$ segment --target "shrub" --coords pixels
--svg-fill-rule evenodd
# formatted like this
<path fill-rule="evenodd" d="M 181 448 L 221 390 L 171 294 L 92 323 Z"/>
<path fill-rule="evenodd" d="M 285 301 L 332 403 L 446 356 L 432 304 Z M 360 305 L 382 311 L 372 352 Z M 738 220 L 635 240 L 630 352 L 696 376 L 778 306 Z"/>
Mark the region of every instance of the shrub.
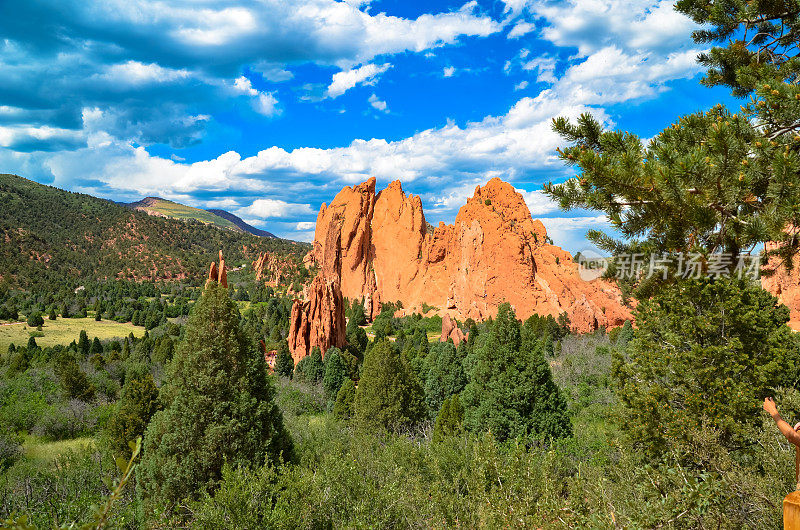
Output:
<path fill-rule="evenodd" d="M 355 385 L 351 379 L 347 378 L 342 384 L 337 394 L 334 406 L 332 411 L 334 416 L 339 419 L 348 419 L 352 417 L 354 412 L 354 405 L 356 393 Z"/>
<path fill-rule="evenodd" d="M 44 320 L 40 312 L 35 312 L 28 316 L 27 321 L 27 325 L 30 327 L 35 328 L 44 324 Z"/>

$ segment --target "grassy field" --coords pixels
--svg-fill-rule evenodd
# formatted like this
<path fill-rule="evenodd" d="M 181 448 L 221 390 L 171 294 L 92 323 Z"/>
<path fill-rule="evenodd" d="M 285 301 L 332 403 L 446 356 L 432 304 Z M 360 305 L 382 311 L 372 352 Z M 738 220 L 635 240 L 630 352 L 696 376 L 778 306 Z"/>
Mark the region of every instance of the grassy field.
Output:
<path fill-rule="evenodd" d="M 91 437 L 86 437 L 50 442 L 46 442 L 40 441 L 36 436 L 29 436 L 23 445 L 23 449 L 25 457 L 32 460 L 46 461 L 50 461 L 62 455 L 72 452 L 78 453 L 95 447 L 95 439 Z"/>
<path fill-rule="evenodd" d="M 90 340 L 97 336 L 100 340 L 128 336 L 132 331 L 135 337 L 141 337 L 144 333 L 144 328 L 127 323 L 120 323 L 108 320 L 96 322 L 92 316 L 85 318 L 73 318 L 65 319 L 59 318 L 55 321 L 51 321 L 45 318 L 45 323 L 42 329 L 43 337 L 36 337 L 36 341 L 39 346 L 52 346 L 60 344 L 67 345 L 73 341 L 77 341 L 81 330 L 86 330 Z M 29 328 L 25 322 L 6 325 L 0 325 L 0 355 L 6 354 L 10 343 L 20 346 L 27 344 L 31 332 L 36 332 L 35 328 Z"/>

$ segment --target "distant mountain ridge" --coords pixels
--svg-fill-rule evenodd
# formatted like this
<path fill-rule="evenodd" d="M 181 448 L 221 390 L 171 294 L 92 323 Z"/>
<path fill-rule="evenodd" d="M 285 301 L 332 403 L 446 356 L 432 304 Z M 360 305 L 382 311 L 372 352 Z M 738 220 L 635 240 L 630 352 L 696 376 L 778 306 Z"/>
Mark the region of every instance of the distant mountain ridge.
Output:
<path fill-rule="evenodd" d="M 150 215 L 183 220 L 190 219 L 199 221 L 203 223 L 235 231 L 247 233 L 261 237 L 277 238 L 274 234 L 253 227 L 237 216 L 224 210 L 218 209 L 202 209 L 189 206 L 159 197 L 150 196 L 132 203 L 119 203 L 130 208 L 144 212 Z"/>
<path fill-rule="evenodd" d="M 276 236 L 270 232 L 256 228 L 246 222 L 239 217 L 227 211 L 219 209 L 207 209 L 206 211 L 214 214 L 233 223 L 239 228 L 244 231 L 251 234 L 262 237 L 276 238 Z"/>
<path fill-rule="evenodd" d="M 83 194 L 65 191 L 14 175 L 0 174 L 0 275 L 0 284 L 7 281 L 11 286 L 28 287 L 35 284 L 61 285 L 93 279 L 125 279 L 141 281 L 178 281 L 201 282 L 207 273 L 208 260 L 222 249 L 231 264 L 250 263 L 265 252 L 274 252 L 281 256 L 292 256 L 298 264 L 310 245 L 277 238 L 257 237 L 238 228 L 231 222 L 204 210 L 191 209 L 192 216 L 177 220 L 162 214 L 150 215 L 134 207 Z M 154 204 L 160 207 L 176 208 L 183 206 L 152 198 L 141 202 L 140 207 L 152 208 Z M 219 219 L 216 223 L 195 219 L 194 214 Z M 223 229 L 218 223 L 223 222 L 235 227 Z"/>

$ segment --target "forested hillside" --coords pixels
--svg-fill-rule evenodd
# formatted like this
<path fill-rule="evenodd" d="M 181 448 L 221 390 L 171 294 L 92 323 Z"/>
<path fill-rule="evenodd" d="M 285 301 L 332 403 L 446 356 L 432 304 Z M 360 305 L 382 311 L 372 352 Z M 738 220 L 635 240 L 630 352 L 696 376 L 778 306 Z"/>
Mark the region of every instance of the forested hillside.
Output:
<path fill-rule="evenodd" d="M 197 221 L 168 219 L 148 215 L 102 199 L 38 184 L 18 176 L 3 174 L 0 178 L 0 254 L 0 278 L 14 286 L 29 287 L 57 280 L 111 279 L 150 280 L 190 279 L 193 283 L 201 280 L 209 259 L 221 248 L 231 264 L 254 259 L 259 252 L 272 251 L 301 256 L 309 249 L 307 245 L 282 239 L 260 238 L 249 234 L 216 228 Z"/>

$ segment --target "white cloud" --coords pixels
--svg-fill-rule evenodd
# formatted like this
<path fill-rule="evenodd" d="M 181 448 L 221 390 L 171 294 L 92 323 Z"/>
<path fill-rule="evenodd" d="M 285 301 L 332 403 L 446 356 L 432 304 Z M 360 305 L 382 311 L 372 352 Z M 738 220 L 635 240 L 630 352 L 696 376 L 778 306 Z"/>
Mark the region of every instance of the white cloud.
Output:
<path fill-rule="evenodd" d="M 240 76 L 234 81 L 233 88 L 236 92 L 247 95 L 252 96 L 258 95 L 258 91 L 252 87 L 251 80 L 243 76 Z"/>
<path fill-rule="evenodd" d="M 518 38 L 527 34 L 531 32 L 535 29 L 535 25 L 524 21 L 516 23 L 513 27 L 508 33 L 507 37 L 511 39 Z"/>
<path fill-rule="evenodd" d="M 524 63 L 521 69 L 528 71 L 537 71 L 537 82 L 554 83 L 558 80 L 555 75 L 556 63 L 555 58 L 548 56 L 540 56 Z"/>
<path fill-rule="evenodd" d="M 316 225 L 316 223 L 312 221 L 307 221 L 303 222 L 298 222 L 296 225 L 296 229 L 297 231 L 301 231 L 314 230 Z"/>
<path fill-rule="evenodd" d="M 260 114 L 267 116 L 274 116 L 281 113 L 278 107 L 278 101 L 273 93 L 261 92 L 263 93 L 259 93 L 258 97 L 254 105 L 255 110 Z"/>
<path fill-rule="evenodd" d="M 154 83 L 166 83 L 185 79 L 190 76 L 190 72 L 185 69 L 177 69 L 165 68 L 155 63 L 145 64 L 138 61 L 130 60 L 124 63 L 114 64 L 106 67 L 103 73 L 94 75 L 93 79 L 97 81 L 103 81 L 111 83 L 117 83 L 130 86 L 137 86 Z"/>
<path fill-rule="evenodd" d="M 531 213 L 532 217 L 536 218 L 543 215 L 558 211 L 560 209 L 557 203 L 551 199 L 542 192 L 537 190 L 533 191 L 527 191 L 520 189 L 516 189 L 523 197 Z"/>
<path fill-rule="evenodd" d="M 514 86 L 514 91 L 523 90 L 527 88 L 529 84 L 529 82 L 525 80 L 524 80 Z"/>
<path fill-rule="evenodd" d="M 388 112 L 387 107 L 387 103 L 379 99 L 376 94 L 372 94 L 368 100 L 371 106 L 377 110 L 384 112 Z"/>
<path fill-rule="evenodd" d="M 443 76 L 446 78 L 451 77 L 454 75 L 455 71 L 455 67 L 450 66 L 443 68 Z"/>
<path fill-rule="evenodd" d="M 283 200 L 271 199 L 257 199 L 249 207 L 238 209 L 237 215 L 253 216 L 259 219 L 274 218 L 297 217 L 314 213 L 310 205 L 306 204 L 289 203 Z"/>
<path fill-rule="evenodd" d="M 373 85 L 377 82 L 379 76 L 392 67 L 388 62 L 381 65 L 371 64 L 367 64 L 357 68 L 336 73 L 333 75 L 331 84 L 329 85 L 326 93 L 327 97 L 335 98 L 341 95 L 358 84 Z"/>
<path fill-rule="evenodd" d="M 240 76 L 233 82 L 232 89 L 235 93 L 248 96 L 252 98 L 251 104 L 253 109 L 258 113 L 264 116 L 271 117 L 280 114 L 281 110 L 278 106 L 278 100 L 273 92 L 263 92 L 254 88 L 250 80 L 244 76 Z"/>

